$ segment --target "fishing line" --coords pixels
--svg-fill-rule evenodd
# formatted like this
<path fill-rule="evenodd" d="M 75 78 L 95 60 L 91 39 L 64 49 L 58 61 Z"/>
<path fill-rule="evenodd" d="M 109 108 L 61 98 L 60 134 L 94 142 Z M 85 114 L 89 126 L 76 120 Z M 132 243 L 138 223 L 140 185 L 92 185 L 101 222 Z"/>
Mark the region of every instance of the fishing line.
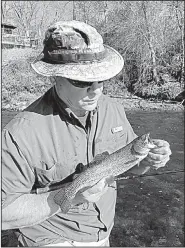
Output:
<path fill-rule="evenodd" d="M 157 176 L 167 174 L 171 174 L 184 172 L 184 170 L 177 170 L 175 171 L 169 171 L 163 172 L 152 174 L 146 174 L 134 176 L 135 175 L 130 176 L 126 176 L 120 177 L 115 178 L 116 181 L 122 180 L 123 178 L 123 180 L 132 179 L 146 177 L 153 176 Z"/>
<path fill-rule="evenodd" d="M 115 181 L 131 179 L 141 178 L 146 177 L 157 176 L 167 174 L 171 174 L 184 172 L 184 170 L 177 170 L 175 171 L 169 171 L 163 172 L 152 174 L 135 175 L 129 176 L 115 177 L 114 179 Z M 34 194 L 37 193 L 35 194 L 40 194 L 56 190 L 61 189 L 63 187 L 65 187 L 65 183 L 61 184 L 61 182 L 57 182 L 53 184 L 45 187 L 43 188 L 32 189 L 30 193 Z"/>

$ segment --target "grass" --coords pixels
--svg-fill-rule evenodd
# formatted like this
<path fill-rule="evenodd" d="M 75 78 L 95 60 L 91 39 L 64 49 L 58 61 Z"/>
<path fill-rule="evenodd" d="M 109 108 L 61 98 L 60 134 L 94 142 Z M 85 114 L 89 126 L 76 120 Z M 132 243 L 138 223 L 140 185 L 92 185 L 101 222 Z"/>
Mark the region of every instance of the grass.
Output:
<path fill-rule="evenodd" d="M 21 49 L 3 49 L 2 52 L 2 109 L 23 109 L 40 96 L 48 89 L 52 86 L 49 78 L 44 78 L 36 73 L 34 71 L 31 67 L 31 61 L 38 55 L 39 51 L 29 48 Z"/>

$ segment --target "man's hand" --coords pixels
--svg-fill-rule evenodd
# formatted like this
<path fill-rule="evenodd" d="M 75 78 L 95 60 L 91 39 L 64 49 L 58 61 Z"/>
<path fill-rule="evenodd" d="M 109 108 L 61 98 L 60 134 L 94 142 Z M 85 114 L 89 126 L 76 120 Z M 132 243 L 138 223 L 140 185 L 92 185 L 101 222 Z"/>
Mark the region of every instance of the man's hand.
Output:
<path fill-rule="evenodd" d="M 154 139 L 153 142 L 156 146 L 156 148 L 151 149 L 151 150 L 146 158 L 144 159 L 150 166 L 155 168 L 156 169 L 161 168 L 159 167 L 164 167 L 166 164 L 170 159 L 170 155 L 172 154 L 169 143 L 166 141 L 158 139 Z"/>
<path fill-rule="evenodd" d="M 107 182 L 105 178 L 104 178 L 98 182 L 94 185 L 90 187 L 86 188 L 83 189 L 78 192 L 73 200 L 73 204 L 75 205 L 80 204 L 86 202 L 97 202 L 101 197 L 107 190 L 108 186 Z"/>
<path fill-rule="evenodd" d="M 158 139 L 152 139 L 153 143 L 157 146 L 155 148 L 151 149 L 148 155 L 145 159 L 143 159 L 139 165 L 140 166 L 136 166 L 129 170 L 130 173 L 137 174 L 143 174 L 147 172 L 150 168 L 154 168 L 157 169 L 161 167 L 164 167 L 166 164 L 170 159 L 170 155 L 172 154 L 169 143 L 167 141 Z"/>

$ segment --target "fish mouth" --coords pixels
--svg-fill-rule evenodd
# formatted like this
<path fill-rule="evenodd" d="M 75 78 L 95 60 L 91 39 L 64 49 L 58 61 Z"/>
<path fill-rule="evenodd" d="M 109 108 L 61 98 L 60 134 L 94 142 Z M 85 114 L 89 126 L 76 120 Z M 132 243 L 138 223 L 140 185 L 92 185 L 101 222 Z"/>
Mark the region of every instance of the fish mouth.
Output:
<path fill-rule="evenodd" d="M 151 149 L 155 148 L 156 146 L 153 142 L 153 141 L 148 135 L 147 139 L 148 137 L 148 148 Z"/>
<path fill-rule="evenodd" d="M 147 148 L 151 149 L 156 147 L 156 145 L 155 145 L 150 137 L 150 132 L 146 134 L 144 138 L 145 139 L 144 143 L 147 144 Z"/>
<path fill-rule="evenodd" d="M 150 133 L 145 133 L 147 134 L 141 135 L 142 136 L 138 137 L 139 141 L 134 144 L 133 145 L 132 153 L 134 151 L 137 156 L 139 156 L 144 157 L 148 155 L 149 150 L 155 148 L 156 146 L 153 142 L 151 138 L 150 137 Z"/>

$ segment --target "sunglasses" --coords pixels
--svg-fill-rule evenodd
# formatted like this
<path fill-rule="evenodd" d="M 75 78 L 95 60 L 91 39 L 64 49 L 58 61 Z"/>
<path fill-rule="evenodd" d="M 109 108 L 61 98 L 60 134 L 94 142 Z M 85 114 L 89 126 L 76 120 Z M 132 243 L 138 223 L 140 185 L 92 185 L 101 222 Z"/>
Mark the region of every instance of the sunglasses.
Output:
<path fill-rule="evenodd" d="M 91 87 L 94 82 L 86 82 L 74 80 L 68 79 L 68 80 L 70 83 L 71 84 L 76 87 L 80 88 L 84 88 Z M 100 81 L 97 83 L 102 83 L 105 81 Z"/>

